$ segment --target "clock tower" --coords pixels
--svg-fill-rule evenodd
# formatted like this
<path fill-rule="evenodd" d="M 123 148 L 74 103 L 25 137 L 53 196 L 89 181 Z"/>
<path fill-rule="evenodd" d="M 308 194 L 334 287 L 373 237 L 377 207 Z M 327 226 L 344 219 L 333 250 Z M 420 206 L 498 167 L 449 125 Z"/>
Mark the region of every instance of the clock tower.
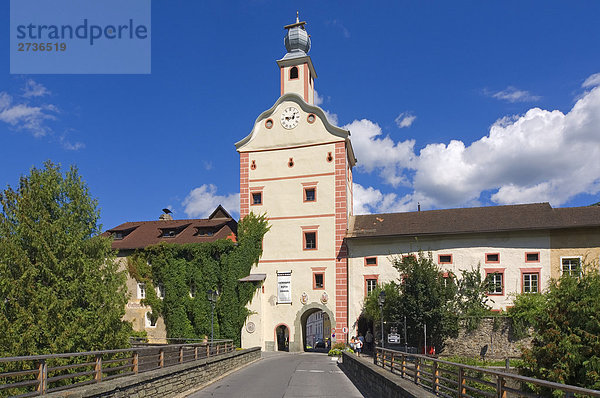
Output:
<path fill-rule="evenodd" d="M 309 54 L 311 42 L 304 23 L 297 17 L 295 23 L 285 26 L 287 31 L 284 41 L 287 52 L 283 58 L 277 61 L 281 78 L 281 95 L 272 107 L 258 116 L 249 134 L 235 145 L 240 155 L 240 212 L 241 218 L 250 213 L 266 214 L 270 228 L 263 241 L 263 255 L 248 277 L 241 280 L 260 285 L 248 307 L 251 312 L 242 331 L 242 347 L 260 346 L 266 351 L 277 350 L 302 351 L 307 343 L 306 333 L 308 317 L 322 319 L 322 337 L 339 341 L 347 340 L 348 316 L 348 280 L 347 251 L 344 240 L 352 210 L 352 169 L 356 161 L 350 140 L 350 132 L 330 124 L 322 109 L 314 105 L 314 81 L 316 74 Z"/>
<path fill-rule="evenodd" d="M 284 41 L 287 52 L 283 58 L 277 61 L 280 70 L 281 78 L 281 95 L 288 93 L 295 93 L 301 96 L 306 103 L 314 105 L 314 80 L 317 76 L 313 65 L 310 56 L 307 55 L 311 46 L 311 40 L 305 28 L 306 22 L 300 22 L 297 14 L 296 22 L 284 27 L 287 31 Z"/>

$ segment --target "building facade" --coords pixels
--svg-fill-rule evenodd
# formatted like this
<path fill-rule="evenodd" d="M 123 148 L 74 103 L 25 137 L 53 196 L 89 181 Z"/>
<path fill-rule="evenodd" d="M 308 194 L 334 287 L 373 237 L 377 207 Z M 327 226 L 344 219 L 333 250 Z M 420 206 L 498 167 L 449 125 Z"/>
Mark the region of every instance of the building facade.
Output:
<path fill-rule="evenodd" d="M 350 336 L 365 335 L 367 326 L 359 322 L 365 297 L 378 285 L 401 278 L 393 264 L 394 259 L 404 255 L 428 254 L 445 272 L 460 276 L 462 271 L 479 266 L 483 277 L 488 276 L 493 282 L 488 296 L 494 310 L 503 310 L 511 305 L 513 294 L 541 292 L 552 278 L 558 278 L 564 272 L 579 274 L 584 263 L 597 269 L 600 256 L 600 206 L 554 209 L 547 203 L 365 215 L 353 215 L 353 168 L 356 163 L 350 132 L 330 124 L 324 111 L 314 104 L 316 72 L 309 53 L 311 42 L 304 23 L 297 20 L 286 28 L 285 44 L 287 52 L 277 63 L 280 82 L 280 96 L 271 108 L 259 115 L 247 136 L 235 144 L 240 158 L 240 216 L 265 213 L 271 228 L 263 239 L 263 255 L 248 276 L 239 283 L 256 283 L 257 289 L 248 307 L 250 314 L 241 332 L 243 347 L 260 347 L 264 350 L 302 351 L 320 339 L 347 342 Z M 119 250 L 119 260 L 124 269 L 132 251 L 158 242 L 189 243 L 220 239 L 235 239 L 236 222 L 220 207 L 206 220 L 170 220 L 166 217 L 159 221 L 123 224 L 106 232 L 114 237 L 113 248 Z M 148 316 L 150 309 L 141 305 L 146 288 L 130 278 L 127 283 L 131 295 L 125 319 L 132 321 L 136 330 L 146 330 L 152 340 L 159 341 L 167 335 L 161 318 L 153 325 Z M 158 296 L 167 294 L 158 287 Z"/>
<path fill-rule="evenodd" d="M 263 287 L 248 307 L 253 312 L 241 334 L 245 346 L 260 346 L 267 350 L 276 349 L 279 333 L 289 333 L 289 350 L 299 351 L 304 348 L 306 337 L 304 331 L 308 317 L 313 313 L 323 311 L 331 321 L 331 328 L 347 328 L 347 259 L 344 241 L 352 208 L 352 168 L 356 162 L 349 137 L 349 132 L 332 125 L 327 119 L 323 110 L 314 105 L 314 83 L 317 76 L 309 54 L 310 40 L 303 22 L 298 21 L 288 26 L 285 41 L 287 52 L 277 63 L 280 71 L 281 95 L 274 105 L 257 118 L 250 134 L 235 145 L 240 155 L 240 213 L 242 217 L 251 212 L 267 215 L 271 228 L 264 238 L 263 254 L 254 273 L 265 275 Z"/>
<path fill-rule="evenodd" d="M 117 250 L 117 260 L 121 270 L 128 270 L 127 259 L 136 251 L 162 242 L 180 244 L 192 243 L 211 242 L 221 239 L 236 239 L 237 223 L 222 206 L 218 206 L 208 218 L 204 219 L 173 220 L 169 213 L 162 214 L 158 221 L 126 222 L 107 231 L 102 235 L 113 238 L 112 248 Z M 142 304 L 142 300 L 146 298 L 146 287 L 144 283 L 139 283 L 129 274 L 126 282 L 129 296 L 124 319 L 131 322 L 135 331 L 146 331 L 149 343 L 166 343 L 167 333 L 164 321 L 160 316 L 154 323 L 150 316 L 151 308 Z M 155 286 L 157 297 L 164 298 L 167 293 L 162 285 Z"/>
<path fill-rule="evenodd" d="M 315 69 L 308 54 L 311 43 L 303 22 L 288 25 L 285 40 L 287 54 L 278 61 L 281 83 L 281 96 L 272 107 L 257 118 L 249 135 L 235 145 L 240 157 L 240 212 L 242 217 L 251 212 L 267 215 L 271 229 L 265 236 L 262 257 L 248 280 L 262 280 L 263 284 L 248 307 L 252 312 L 242 332 L 243 347 L 259 346 L 266 350 L 302 350 L 321 335 L 316 331 L 317 313 L 321 312 L 330 319 L 331 334 L 322 333 L 324 338 L 346 342 L 350 336 L 366 332 L 359 324 L 364 297 L 379 284 L 399 279 L 400 275 L 392 265 L 395 257 L 422 252 L 430 256 L 445 270 L 459 276 L 463 270 L 479 266 L 483 277 L 488 277 L 494 282 L 488 296 L 493 310 L 503 310 L 510 306 L 513 293 L 542 291 L 549 281 L 567 270 L 577 271 L 583 261 L 597 264 L 600 253 L 600 206 L 554 210 L 548 203 L 356 216 L 352 215 L 352 169 L 356 162 L 348 132 L 330 124 L 322 110 L 314 104 Z"/>

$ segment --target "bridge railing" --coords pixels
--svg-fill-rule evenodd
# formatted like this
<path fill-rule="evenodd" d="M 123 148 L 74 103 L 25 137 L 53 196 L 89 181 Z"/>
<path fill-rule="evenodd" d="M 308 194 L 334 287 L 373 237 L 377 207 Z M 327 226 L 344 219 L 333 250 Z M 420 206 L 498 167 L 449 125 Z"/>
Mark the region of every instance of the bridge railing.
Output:
<path fill-rule="evenodd" d="M 600 397 L 600 391 L 546 381 L 491 369 L 483 368 L 451 362 L 419 354 L 413 354 L 376 347 L 375 364 L 404 378 L 408 379 L 442 397 L 502 397 L 531 397 L 548 396 L 554 391 L 562 391 L 567 396 L 581 396 Z"/>
<path fill-rule="evenodd" d="M 11 396 L 26 397 L 35 396 L 126 376 L 224 354 L 236 350 L 232 340 L 214 340 L 216 341 L 186 344 L 148 345 L 124 349 L 30 356 L 10 357 L 0 358 L 0 397 Z"/>

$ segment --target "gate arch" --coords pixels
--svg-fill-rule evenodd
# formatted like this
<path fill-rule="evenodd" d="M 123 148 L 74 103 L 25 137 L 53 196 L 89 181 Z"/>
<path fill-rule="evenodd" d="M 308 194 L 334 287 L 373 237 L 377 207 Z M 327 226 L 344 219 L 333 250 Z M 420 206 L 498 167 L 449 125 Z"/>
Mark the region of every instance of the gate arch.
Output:
<path fill-rule="evenodd" d="M 332 329 L 336 328 L 336 321 L 333 312 L 326 306 L 321 303 L 313 302 L 305 305 L 302 308 L 297 314 L 294 323 L 294 341 L 293 346 L 290 346 L 290 351 L 303 351 L 306 344 L 306 324 L 308 316 L 315 312 L 322 311 L 328 315 Z"/>

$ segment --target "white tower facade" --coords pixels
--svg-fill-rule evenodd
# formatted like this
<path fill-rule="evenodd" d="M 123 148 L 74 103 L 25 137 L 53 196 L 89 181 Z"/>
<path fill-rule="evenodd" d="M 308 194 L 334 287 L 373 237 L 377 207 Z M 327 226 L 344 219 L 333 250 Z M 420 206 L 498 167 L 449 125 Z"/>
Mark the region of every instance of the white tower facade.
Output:
<path fill-rule="evenodd" d="M 297 19 L 296 23 L 286 26 L 285 42 L 287 54 L 278 62 L 281 79 L 281 96 L 272 107 L 257 118 L 250 134 L 235 145 L 240 155 L 240 212 L 242 218 L 250 212 L 257 214 L 266 213 L 271 228 L 264 238 L 262 258 L 251 273 L 251 280 L 263 282 L 248 307 L 252 312 L 242 331 L 242 343 L 243 347 L 260 346 L 266 350 L 302 351 L 306 343 L 306 321 L 312 313 L 325 311 L 336 340 L 345 340 L 348 323 L 348 282 L 347 249 L 343 243 L 352 209 L 352 169 L 356 161 L 350 140 L 350 133 L 329 123 L 322 109 L 314 105 L 314 83 L 316 73 L 308 52 L 311 44 L 304 23 Z"/>

